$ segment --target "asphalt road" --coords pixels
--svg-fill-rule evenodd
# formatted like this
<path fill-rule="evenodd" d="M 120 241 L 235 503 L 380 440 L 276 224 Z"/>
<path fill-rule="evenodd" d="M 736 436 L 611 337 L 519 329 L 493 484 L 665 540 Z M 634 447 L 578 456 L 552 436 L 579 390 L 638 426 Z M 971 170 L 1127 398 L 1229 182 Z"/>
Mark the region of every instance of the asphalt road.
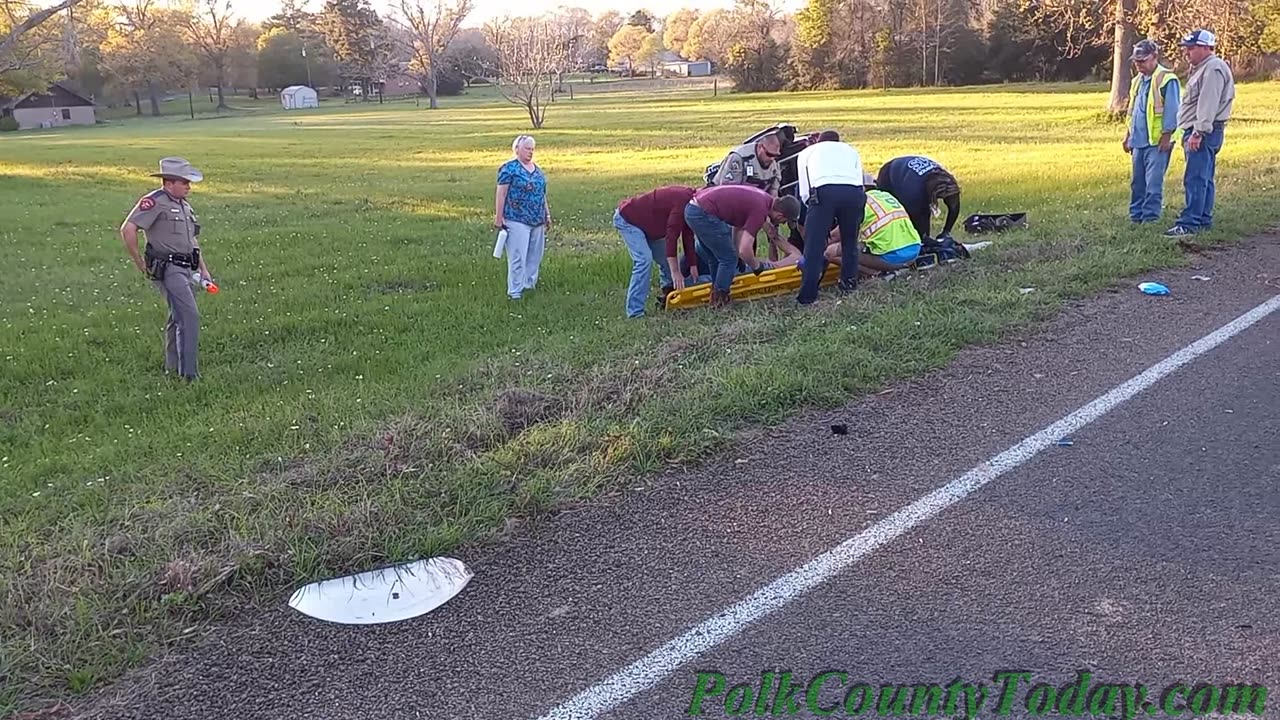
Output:
<path fill-rule="evenodd" d="M 392 625 L 353 627 L 322 624 L 285 608 L 211 633 L 203 643 L 146 667 L 76 708 L 75 718 L 539 718 L 783 575 L 982 463 L 1280 292 L 1280 242 L 1265 237 L 1238 251 L 1200 259 L 1191 268 L 1152 276 L 1174 289 L 1168 298 L 1145 297 L 1130 285 L 1078 305 L 1035 333 L 1003 345 L 966 351 L 947 369 L 834 412 L 800 417 L 715 464 L 660 478 L 644 487 L 567 512 L 499 547 L 463 557 L 477 575 L 461 595 L 428 616 Z M 800 685 L 826 671 L 845 671 L 848 686 L 834 676 L 816 697 L 820 707 L 838 705 L 851 685 L 986 684 L 985 718 L 1002 698 L 996 672 L 1026 671 L 1010 717 L 1024 716 L 1030 684 L 1066 685 L 1087 669 L 1099 683 L 1143 684 L 1154 702 L 1169 683 L 1280 684 L 1280 314 L 1276 312 L 1072 434 L 1070 446 L 1052 446 L 936 515 L 888 541 L 838 575 L 667 673 L 650 672 L 600 718 L 686 717 L 701 671 L 723 675 L 724 685 L 701 705 L 706 717 L 724 717 L 729 687 L 762 683 L 762 673 L 790 671 Z M 849 435 L 832 435 L 832 422 L 847 423 Z"/>

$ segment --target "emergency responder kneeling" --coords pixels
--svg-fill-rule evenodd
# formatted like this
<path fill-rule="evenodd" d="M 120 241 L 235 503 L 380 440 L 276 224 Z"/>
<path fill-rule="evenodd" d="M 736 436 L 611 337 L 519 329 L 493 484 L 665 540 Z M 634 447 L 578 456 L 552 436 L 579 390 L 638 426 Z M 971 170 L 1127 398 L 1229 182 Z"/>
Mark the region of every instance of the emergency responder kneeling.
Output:
<path fill-rule="evenodd" d="M 873 180 L 868 176 L 866 180 L 867 187 L 865 212 L 859 238 L 862 251 L 858 263 L 859 274 L 867 276 L 902 269 L 917 259 L 921 249 L 921 239 L 908 213 L 894 196 L 882 190 L 873 189 Z M 824 256 L 828 261 L 840 264 L 843 252 L 839 227 L 831 231 Z"/>
<path fill-rule="evenodd" d="M 167 157 L 160 160 L 160 171 L 151 175 L 162 179 L 162 186 L 140 198 L 120 228 L 122 241 L 138 269 L 152 281 L 153 285 L 166 299 L 169 310 L 164 339 L 166 373 L 176 373 L 189 382 L 198 378 L 197 351 L 199 331 L 199 316 L 193 288 L 193 273 L 198 271 L 200 280 L 209 284 L 212 280 L 198 243 L 200 227 L 196 214 L 186 199 L 192 182 L 201 182 L 204 175 L 183 158 Z M 138 229 L 146 234 L 145 256 L 139 250 Z"/>

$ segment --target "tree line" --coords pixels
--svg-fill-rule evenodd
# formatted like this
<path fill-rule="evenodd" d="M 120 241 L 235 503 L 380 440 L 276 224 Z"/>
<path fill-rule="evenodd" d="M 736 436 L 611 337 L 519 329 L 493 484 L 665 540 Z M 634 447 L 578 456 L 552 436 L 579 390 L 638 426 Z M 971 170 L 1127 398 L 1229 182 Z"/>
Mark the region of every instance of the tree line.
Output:
<path fill-rule="evenodd" d="M 131 101 L 141 114 L 144 97 L 154 115 L 160 113 L 159 97 L 177 88 L 214 88 L 220 108 L 226 106 L 225 91 L 276 89 L 298 84 L 369 97 L 392 75 L 412 77 L 435 108 L 438 96 L 458 93 L 476 82 L 495 84 L 509 100 L 527 109 L 533 127 L 541 127 L 547 107 L 572 73 L 612 71 L 657 75 L 672 58 L 708 62 L 742 91 L 812 90 L 1064 81 L 1110 76 L 1113 90 L 1107 109 L 1118 113 L 1127 100 L 1130 46 L 1141 37 L 1156 38 L 1174 63 L 1178 36 L 1202 26 L 1218 34 L 1221 52 L 1244 74 L 1280 47 L 1280 0 L 810 0 L 795 14 L 783 12 L 778 0 L 739 0 L 729 9 L 682 9 L 660 18 L 642 9 L 627 15 L 568 7 L 537 17 L 504 17 L 468 27 L 474 0 L 392 0 L 387 17 L 380 16 L 366 0 L 326 0 L 312 13 L 302 0 L 284 0 L 279 11 L 258 25 L 236 17 L 226 0 L 66 0 L 40 11 L 28 0 L 0 0 L 0 95 L 65 77 L 102 101 Z"/>
<path fill-rule="evenodd" d="M 743 90 L 758 91 L 937 86 L 1033 81 L 1074 81 L 1096 76 L 1112 78 L 1117 87 L 1127 91 L 1130 69 L 1128 58 L 1134 43 L 1145 36 L 1158 40 L 1172 65 L 1180 60 L 1176 41 L 1190 30 L 1205 26 L 1218 34 L 1219 51 L 1247 75 L 1266 54 L 1280 52 L 1280 0 L 810 0 L 791 17 L 767 0 L 741 0 L 730 10 L 714 10 L 697 17 L 696 23 L 715 26 L 714 41 L 698 37 L 693 54 L 712 60 Z"/>
<path fill-rule="evenodd" d="M 152 114 L 161 115 L 161 99 L 177 89 L 212 88 L 219 110 L 227 107 L 226 96 L 243 90 L 255 97 L 260 89 L 277 90 L 293 85 L 308 85 L 341 93 L 374 94 L 390 77 L 412 77 L 435 102 L 445 51 L 454 45 L 472 5 L 470 0 L 399 0 L 391 17 L 380 17 L 367 0 L 325 0 L 317 12 L 308 12 L 300 0 L 284 0 L 279 11 L 261 23 L 251 23 L 236 15 L 229 0 L 63 0 L 54 7 L 39 11 L 30 0 L 0 0 L 0 96 L 43 89 L 53 80 L 70 80 L 78 90 L 104 104 L 132 103 L 141 115 L 146 102 Z"/>

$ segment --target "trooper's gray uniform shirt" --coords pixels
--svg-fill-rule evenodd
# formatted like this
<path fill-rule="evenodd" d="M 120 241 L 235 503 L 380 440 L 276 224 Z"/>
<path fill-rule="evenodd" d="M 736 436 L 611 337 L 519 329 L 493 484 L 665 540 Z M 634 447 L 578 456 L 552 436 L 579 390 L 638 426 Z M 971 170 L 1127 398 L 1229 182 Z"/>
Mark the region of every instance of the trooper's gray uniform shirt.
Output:
<path fill-rule="evenodd" d="M 153 284 L 166 298 L 170 311 L 165 327 L 165 341 L 166 369 L 188 378 L 197 376 L 197 352 L 199 329 L 199 316 L 191 276 L 198 268 L 185 268 L 171 264 L 166 267 L 162 280 L 153 280 Z M 188 202 L 174 198 L 162 189 L 157 189 L 142 197 L 129 214 L 128 220 L 144 231 L 148 255 L 157 254 L 163 258 L 171 254 L 190 255 L 198 245 L 199 224 L 196 214 Z"/>
<path fill-rule="evenodd" d="M 777 196 L 781 179 L 780 164 L 776 159 L 767 167 L 762 167 L 756 154 L 756 142 L 742 144 L 728 154 L 711 181 L 711 185 L 753 184 Z"/>

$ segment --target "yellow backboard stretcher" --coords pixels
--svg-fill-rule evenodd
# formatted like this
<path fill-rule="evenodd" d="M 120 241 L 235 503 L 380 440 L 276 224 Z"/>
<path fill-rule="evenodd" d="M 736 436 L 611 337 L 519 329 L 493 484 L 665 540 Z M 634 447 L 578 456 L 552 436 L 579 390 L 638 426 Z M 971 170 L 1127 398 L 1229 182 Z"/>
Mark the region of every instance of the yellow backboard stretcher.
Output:
<path fill-rule="evenodd" d="M 798 292 L 802 283 L 802 270 L 795 265 L 762 272 L 759 276 L 749 273 L 737 275 L 731 284 L 730 297 L 734 300 L 751 300 L 778 296 Z M 696 285 L 686 286 L 685 290 L 669 293 L 666 300 L 666 310 L 677 310 L 709 304 L 712 283 L 703 283 Z M 826 287 L 834 284 L 839 280 L 840 266 L 834 263 L 828 263 L 819 287 Z M 897 272 L 926 269 L 937 266 L 932 261 L 927 264 L 918 259 Z M 991 245 L 990 241 L 963 245 L 970 253 Z M 948 260 L 941 264 L 950 264 L 957 260 Z"/>
<path fill-rule="evenodd" d="M 799 292 L 802 282 L 802 270 L 794 265 L 762 272 L 758 275 L 747 273 L 736 276 L 731 285 L 730 296 L 733 300 L 752 300 Z M 666 308 L 670 310 L 681 309 L 708 304 L 712 287 L 711 282 L 688 286 L 684 290 L 671 292 L 667 297 Z M 829 286 L 839 281 L 840 267 L 833 263 L 829 263 L 820 282 L 821 287 Z"/>

